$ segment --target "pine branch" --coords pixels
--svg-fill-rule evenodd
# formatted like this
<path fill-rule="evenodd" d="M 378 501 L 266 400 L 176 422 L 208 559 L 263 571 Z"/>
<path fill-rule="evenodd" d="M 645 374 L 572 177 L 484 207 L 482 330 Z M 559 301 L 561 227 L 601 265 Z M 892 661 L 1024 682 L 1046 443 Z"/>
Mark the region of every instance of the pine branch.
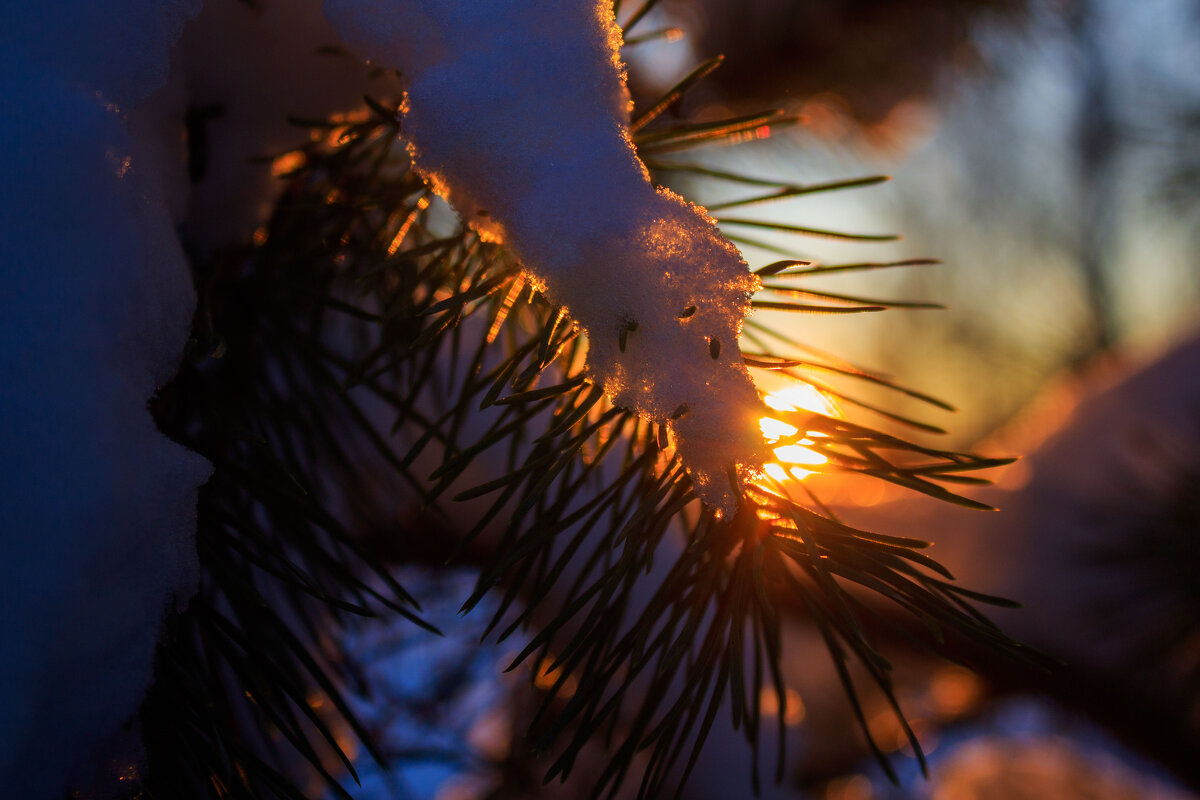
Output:
<path fill-rule="evenodd" d="M 584 339 L 569 319 L 527 283 L 514 256 L 465 229 L 446 230 L 428 213 L 431 197 L 402 154 L 394 104 L 371 99 L 363 122 L 294 121 L 340 135 L 308 144 L 267 227 L 253 246 L 196 265 L 200 297 L 193 351 L 175 383 L 160 398 L 157 416 L 163 429 L 215 463 L 216 474 L 201 496 L 198 544 L 206 582 L 190 609 L 174 618 L 159 655 L 156 687 L 143 715 L 151 761 L 149 789 L 163 797 L 304 797 L 288 770 L 298 754 L 342 796 L 336 767 L 353 776 L 353 764 L 308 699 L 319 691 L 371 752 L 371 737 L 354 718 L 342 694 L 355 684 L 333 642 L 354 617 L 397 615 L 422 626 L 419 608 L 361 542 L 362 528 L 389 524 L 398 496 L 435 510 L 448 499 L 492 501 L 457 544 L 461 552 L 493 527 L 500 530 L 465 611 L 491 592 L 503 593 L 489 627 L 500 640 L 534 629 L 512 666 L 547 656 L 560 675 L 530 726 L 540 750 L 555 753 L 546 779 L 569 776 L 582 750 L 604 734 L 613 745 L 594 794 L 615 793 L 644 753 L 639 796 L 656 797 L 681 788 L 723 703 L 757 749 L 762 684 L 767 675 L 783 708 L 782 623 L 800 608 L 815 619 L 866 733 L 846 661 L 857 659 L 904 720 L 889 684 L 889 666 L 865 631 L 855 590 L 871 591 L 939 634 L 953 631 L 1013 657 L 1023 652 L 971 605 L 1001 601 L 960 589 L 917 540 L 858 530 L 837 521 L 822 504 L 769 481 L 748 485 L 738 514 L 727 520 L 698 504 L 665 430 L 611 405 L 583 368 Z M 780 446 L 804 441 L 828 460 L 823 468 L 890 482 L 952 503 L 987 508 L 957 491 L 971 473 L 1007 462 L 932 448 L 829 415 L 769 410 L 761 412 L 797 428 Z M 655 154 L 754 135 L 791 119 L 774 112 L 700 124 L 653 125 L 659 114 L 713 68 L 704 64 L 638 118 L 636 142 L 650 166 L 773 189 L 729 206 L 874 183 L 873 177 L 800 188 L 656 159 Z M 817 370 L 883 386 L 945 409 L 943 402 L 851 366 L 777 354 L 768 344 L 788 337 L 752 319 L 760 352 L 746 354 L 750 366 L 782 374 L 925 432 L 941 429 L 850 398 L 810 375 Z M 769 283 L 767 292 L 819 302 L 755 300 L 756 307 L 835 313 L 909 305 Z M 816 266 L 791 260 L 758 270 L 775 281 L 833 272 L 928 263 L 919 261 Z M 887 240 L 742 217 L 723 224 L 863 240 Z M 676 548 L 674 559 L 644 605 L 633 602 L 639 578 Z M 295 752 L 273 754 L 267 731 L 277 731 Z M 783 775 L 783 722 L 775 780 Z M 578 681 L 572 697 L 563 692 L 569 675 Z M 627 29 L 653 4 L 632 13 Z"/>

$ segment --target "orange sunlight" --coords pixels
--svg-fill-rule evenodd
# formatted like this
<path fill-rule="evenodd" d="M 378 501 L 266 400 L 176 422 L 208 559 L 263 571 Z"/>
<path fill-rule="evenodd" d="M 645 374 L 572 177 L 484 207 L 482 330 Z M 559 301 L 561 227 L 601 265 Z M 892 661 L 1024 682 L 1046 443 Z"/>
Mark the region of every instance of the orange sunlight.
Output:
<path fill-rule="evenodd" d="M 804 467 L 823 464 L 828 461 L 827 457 L 809 448 L 813 441 L 805 438 L 798 443 L 774 448 L 776 461 L 764 465 L 764 471 L 776 481 L 802 480 L 815 471 Z M 809 384 L 797 384 L 768 394 L 764 398 L 764 403 L 772 408 L 783 411 L 805 410 L 832 416 L 837 415 L 837 409 L 825 395 Z M 760 427 L 769 444 L 797 433 L 797 427 L 765 415 L 760 420 Z"/>

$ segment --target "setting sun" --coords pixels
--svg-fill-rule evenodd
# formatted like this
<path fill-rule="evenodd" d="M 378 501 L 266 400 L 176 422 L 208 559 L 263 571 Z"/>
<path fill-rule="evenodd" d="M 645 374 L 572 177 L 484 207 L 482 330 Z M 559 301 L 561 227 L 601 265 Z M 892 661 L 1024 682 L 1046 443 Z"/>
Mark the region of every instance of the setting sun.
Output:
<path fill-rule="evenodd" d="M 827 463 L 827 457 L 811 449 L 812 440 L 805 438 L 796 443 L 774 448 L 775 461 L 764 465 L 764 471 L 772 478 L 781 482 L 789 480 L 802 480 L 814 471 L 804 467 Z M 772 408 L 783 411 L 805 410 L 828 415 L 836 415 L 837 409 L 825 395 L 809 384 L 798 384 L 769 394 L 764 399 L 764 403 Z M 760 428 L 769 444 L 796 434 L 798 429 L 785 422 L 767 416 L 760 418 Z"/>

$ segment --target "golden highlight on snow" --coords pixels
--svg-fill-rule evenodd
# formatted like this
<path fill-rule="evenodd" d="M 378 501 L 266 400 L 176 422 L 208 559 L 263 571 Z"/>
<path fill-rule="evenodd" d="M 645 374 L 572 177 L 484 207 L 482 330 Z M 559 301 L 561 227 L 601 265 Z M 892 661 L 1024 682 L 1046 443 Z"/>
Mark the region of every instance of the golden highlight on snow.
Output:
<path fill-rule="evenodd" d="M 408 92 L 404 126 L 416 167 L 474 227 L 512 248 L 548 299 L 563 306 L 589 337 L 588 370 L 614 403 L 669 427 L 700 498 L 726 515 L 737 509 L 740 481 L 754 478 L 769 455 L 757 423 L 763 409 L 738 347 L 742 321 L 758 283 L 737 250 L 702 209 L 653 186 L 629 135 L 630 101 L 619 56 L 621 34 L 609 0 L 325 0 L 325 11 L 339 32 L 362 55 L 403 72 Z"/>

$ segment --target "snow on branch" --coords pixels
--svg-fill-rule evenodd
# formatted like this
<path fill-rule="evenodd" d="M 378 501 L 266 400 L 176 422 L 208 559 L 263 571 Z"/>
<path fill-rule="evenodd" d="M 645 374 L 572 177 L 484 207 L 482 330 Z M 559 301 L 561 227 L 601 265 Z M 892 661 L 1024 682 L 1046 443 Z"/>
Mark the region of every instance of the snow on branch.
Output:
<path fill-rule="evenodd" d="M 615 403 L 670 428 L 701 499 L 728 514 L 737 507 L 740 480 L 757 472 L 767 454 L 757 424 L 762 407 L 738 347 L 742 322 L 759 281 L 705 211 L 654 185 L 632 146 L 629 127 L 630 101 L 619 56 L 621 33 L 605 0 L 428 3 L 411 0 L 326 0 L 325 11 L 339 32 L 361 55 L 402 72 L 408 91 L 404 127 L 418 169 L 476 230 L 513 248 L 542 292 L 589 334 L 588 372 Z"/>

